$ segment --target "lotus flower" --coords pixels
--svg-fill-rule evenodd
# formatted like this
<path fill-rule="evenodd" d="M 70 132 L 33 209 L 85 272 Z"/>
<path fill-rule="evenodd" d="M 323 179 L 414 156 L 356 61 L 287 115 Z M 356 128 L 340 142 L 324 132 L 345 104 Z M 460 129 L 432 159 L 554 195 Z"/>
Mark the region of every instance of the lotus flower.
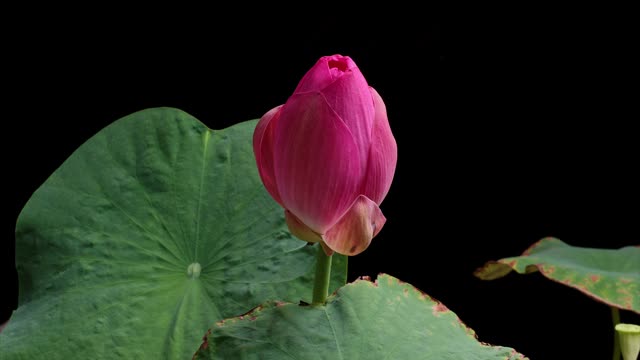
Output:
<path fill-rule="evenodd" d="M 253 147 L 260 176 L 268 192 L 285 210 L 286 223 L 293 235 L 305 241 L 321 243 L 328 256 L 336 252 L 346 255 L 355 255 L 364 251 L 383 226 L 386 220 L 379 207 L 390 189 L 397 161 L 397 146 L 389 125 L 385 106 L 381 97 L 368 83 L 352 59 L 346 56 L 334 55 L 320 58 L 314 66 L 307 72 L 285 104 L 270 110 L 259 121 L 253 134 Z"/>

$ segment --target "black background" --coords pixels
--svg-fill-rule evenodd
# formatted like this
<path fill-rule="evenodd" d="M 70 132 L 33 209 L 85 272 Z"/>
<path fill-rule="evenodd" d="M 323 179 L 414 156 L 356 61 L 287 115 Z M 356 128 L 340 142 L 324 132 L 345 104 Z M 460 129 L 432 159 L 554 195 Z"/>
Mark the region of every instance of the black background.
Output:
<path fill-rule="evenodd" d="M 302 76 L 320 56 L 338 53 L 350 56 L 386 102 L 390 123 L 398 144 L 399 160 L 391 191 L 381 207 L 389 221 L 367 251 L 351 259 L 349 277 L 387 273 L 412 284 L 446 304 L 487 343 L 513 347 L 534 359 L 578 358 L 599 359 L 610 355 L 612 331 L 609 308 L 538 274 L 509 276 L 488 283 L 474 278 L 472 272 L 487 261 L 517 255 L 543 236 L 555 236 L 572 245 L 611 248 L 640 243 L 639 219 L 637 101 L 637 57 L 632 56 L 632 39 L 624 21 L 596 19 L 565 14 L 481 18 L 471 22 L 451 21 L 409 10 L 397 17 L 343 16 L 329 5 L 322 17 L 259 15 L 245 18 L 224 12 L 192 14 L 165 9 L 102 19 L 100 11 L 62 18 L 34 17 L 9 27 L 5 49 L 3 134 L 5 214 L 2 225 L 2 304 L 0 322 L 6 320 L 17 305 L 17 276 L 13 259 L 15 219 L 30 196 L 75 149 L 103 127 L 125 115 L 148 107 L 169 106 L 183 109 L 214 129 L 257 117 L 287 99 Z M 623 312 L 623 321 L 640 323 L 637 316 Z"/>

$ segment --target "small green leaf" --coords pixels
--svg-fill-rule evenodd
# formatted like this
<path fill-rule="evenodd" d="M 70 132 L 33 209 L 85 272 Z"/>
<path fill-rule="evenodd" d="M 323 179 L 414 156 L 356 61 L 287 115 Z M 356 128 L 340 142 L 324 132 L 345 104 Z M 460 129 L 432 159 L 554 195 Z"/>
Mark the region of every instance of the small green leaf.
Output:
<path fill-rule="evenodd" d="M 484 266 L 475 271 L 474 275 L 483 280 L 493 280 L 504 276 L 513 270 L 523 274 L 540 271 L 545 277 L 578 290 L 598 301 L 617 308 L 640 313 L 640 246 L 629 246 L 618 249 L 606 249 L 577 247 L 571 246 L 555 238 L 550 237 L 541 239 L 524 252 L 522 256 L 506 258 L 496 261 L 487 262 Z"/>
<path fill-rule="evenodd" d="M 287 230 L 282 209 L 269 196 L 259 178 L 252 149 L 252 136 L 256 121 L 248 121 L 220 131 L 211 130 L 192 116 L 176 109 L 158 108 L 138 112 L 117 121 L 105 128 L 75 151 L 34 194 L 19 216 L 16 232 L 16 259 L 19 278 L 19 306 L 0 335 L 0 354 L 9 359 L 185 359 L 191 357 L 212 319 L 221 319 L 243 313 L 268 299 L 311 300 L 316 247 L 293 238 Z M 331 292 L 346 282 L 346 257 L 335 256 Z"/>
<path fill-rule="evenodd" d="M 339 289 L 336 294 L 330 296 L 326 305 L 312 306 L 274 302 L 261 306 L 242 316 L 217 322 L 208 332 L 194 359 L 237 359 L 241 360 L 260 359 L 300 359 L 309 360 L 332 359 L 366 360 L 389 359 L 479 360 L 502 359 L 526 359 L 523 355 L 510 348 L 488 345 L 477 341 L 474 331 L 465 326 L 458 317 L 444 305 L 436 301 L 412 286 L 388 275 L 381 274 L 376 281 L 358 280 Z"/>

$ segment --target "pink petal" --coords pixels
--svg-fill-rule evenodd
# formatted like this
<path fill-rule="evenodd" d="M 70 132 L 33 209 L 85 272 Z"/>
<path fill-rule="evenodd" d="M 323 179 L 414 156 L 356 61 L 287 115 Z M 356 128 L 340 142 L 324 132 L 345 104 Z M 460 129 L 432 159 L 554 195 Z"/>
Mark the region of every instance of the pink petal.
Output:
<path fill-rule="evenodd" d="M 283 108 L 275 130 L 274 157 L 274 171 L 279 194 L 284 207 L 293 213 L 302 222 L 317 233 L 322 234 L 337 221 L 357 197 L 362 175 L 359 164 L 358 150 L 349 130 L 342 121 L 328 105 L 321 93 L 308 93 L 291 96 Z"/>
<path fill-rule="evenodd" d="M 371 94 L 374 100 L 375 108 L 375 118 L 373 126 L 371 145 L 368 156 L 368 163 L 364 179 L 364 183 L 361 193 L 368 197 L 378 204 L 382 203 L 390 188 L 394 175 L 397 162 L 397 144 L 391 131 L 387 117 L 386 108 L 382 99 L 375 89 L 371 88 Z"/>
<path fill-rule="evenodd" d="M 289 211 L 285 209 L 285 220 L 288 227 L 291 233 L 296 237 L 301 240 L 309 242 L 318 242 L 322 241 L 321 236 L 312 230 L 303 223 Z"/>
<path fill-rule="evenodd" d="M 359 150 L 362 171 L 364 172 L 367 164 L 375 114 L 374 104 L 368 84 L 358 68 L 354 66 L 346 71 L 343 75 L 321 91 L 330 106 L 344 122 L 351 132 Z"/>
<path fill-rule="evenodd" d="M 275 201 L 282 205 L 282 202 L 275 181 L 273 161 L 274 130 L 280 116 L 282 105 L 272 109 L 262 116 L 255 129 L 253 136 L 253 146 L 256 162 L 260 176 L 265 187 Z"/>
<path fill-rule="evenodd" d="M 323 235 L 324 241 L 328 247 L 338 253 L 351 256 L 359 254 L 368 247 L 373 237 L 377 235 L 385 223 L 386 219 L 379 208 L 376 203 L 364 196 L 360 195 L 345 215 L 331 228 Z"/>

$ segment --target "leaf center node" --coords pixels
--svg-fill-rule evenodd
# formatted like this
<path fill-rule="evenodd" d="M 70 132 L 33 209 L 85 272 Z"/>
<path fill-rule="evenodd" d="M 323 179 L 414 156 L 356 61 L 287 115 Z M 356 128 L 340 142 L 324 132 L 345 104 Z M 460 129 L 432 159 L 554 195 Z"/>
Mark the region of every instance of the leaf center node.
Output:
<path fill-rule="evenodd" d="M 192 263 L 188 266 L 187 271 L 189 277 L 194 279 L 199 277 L 201 272 L 201 265 L 197 262 L 193 262 L 195 263 Z"/>

